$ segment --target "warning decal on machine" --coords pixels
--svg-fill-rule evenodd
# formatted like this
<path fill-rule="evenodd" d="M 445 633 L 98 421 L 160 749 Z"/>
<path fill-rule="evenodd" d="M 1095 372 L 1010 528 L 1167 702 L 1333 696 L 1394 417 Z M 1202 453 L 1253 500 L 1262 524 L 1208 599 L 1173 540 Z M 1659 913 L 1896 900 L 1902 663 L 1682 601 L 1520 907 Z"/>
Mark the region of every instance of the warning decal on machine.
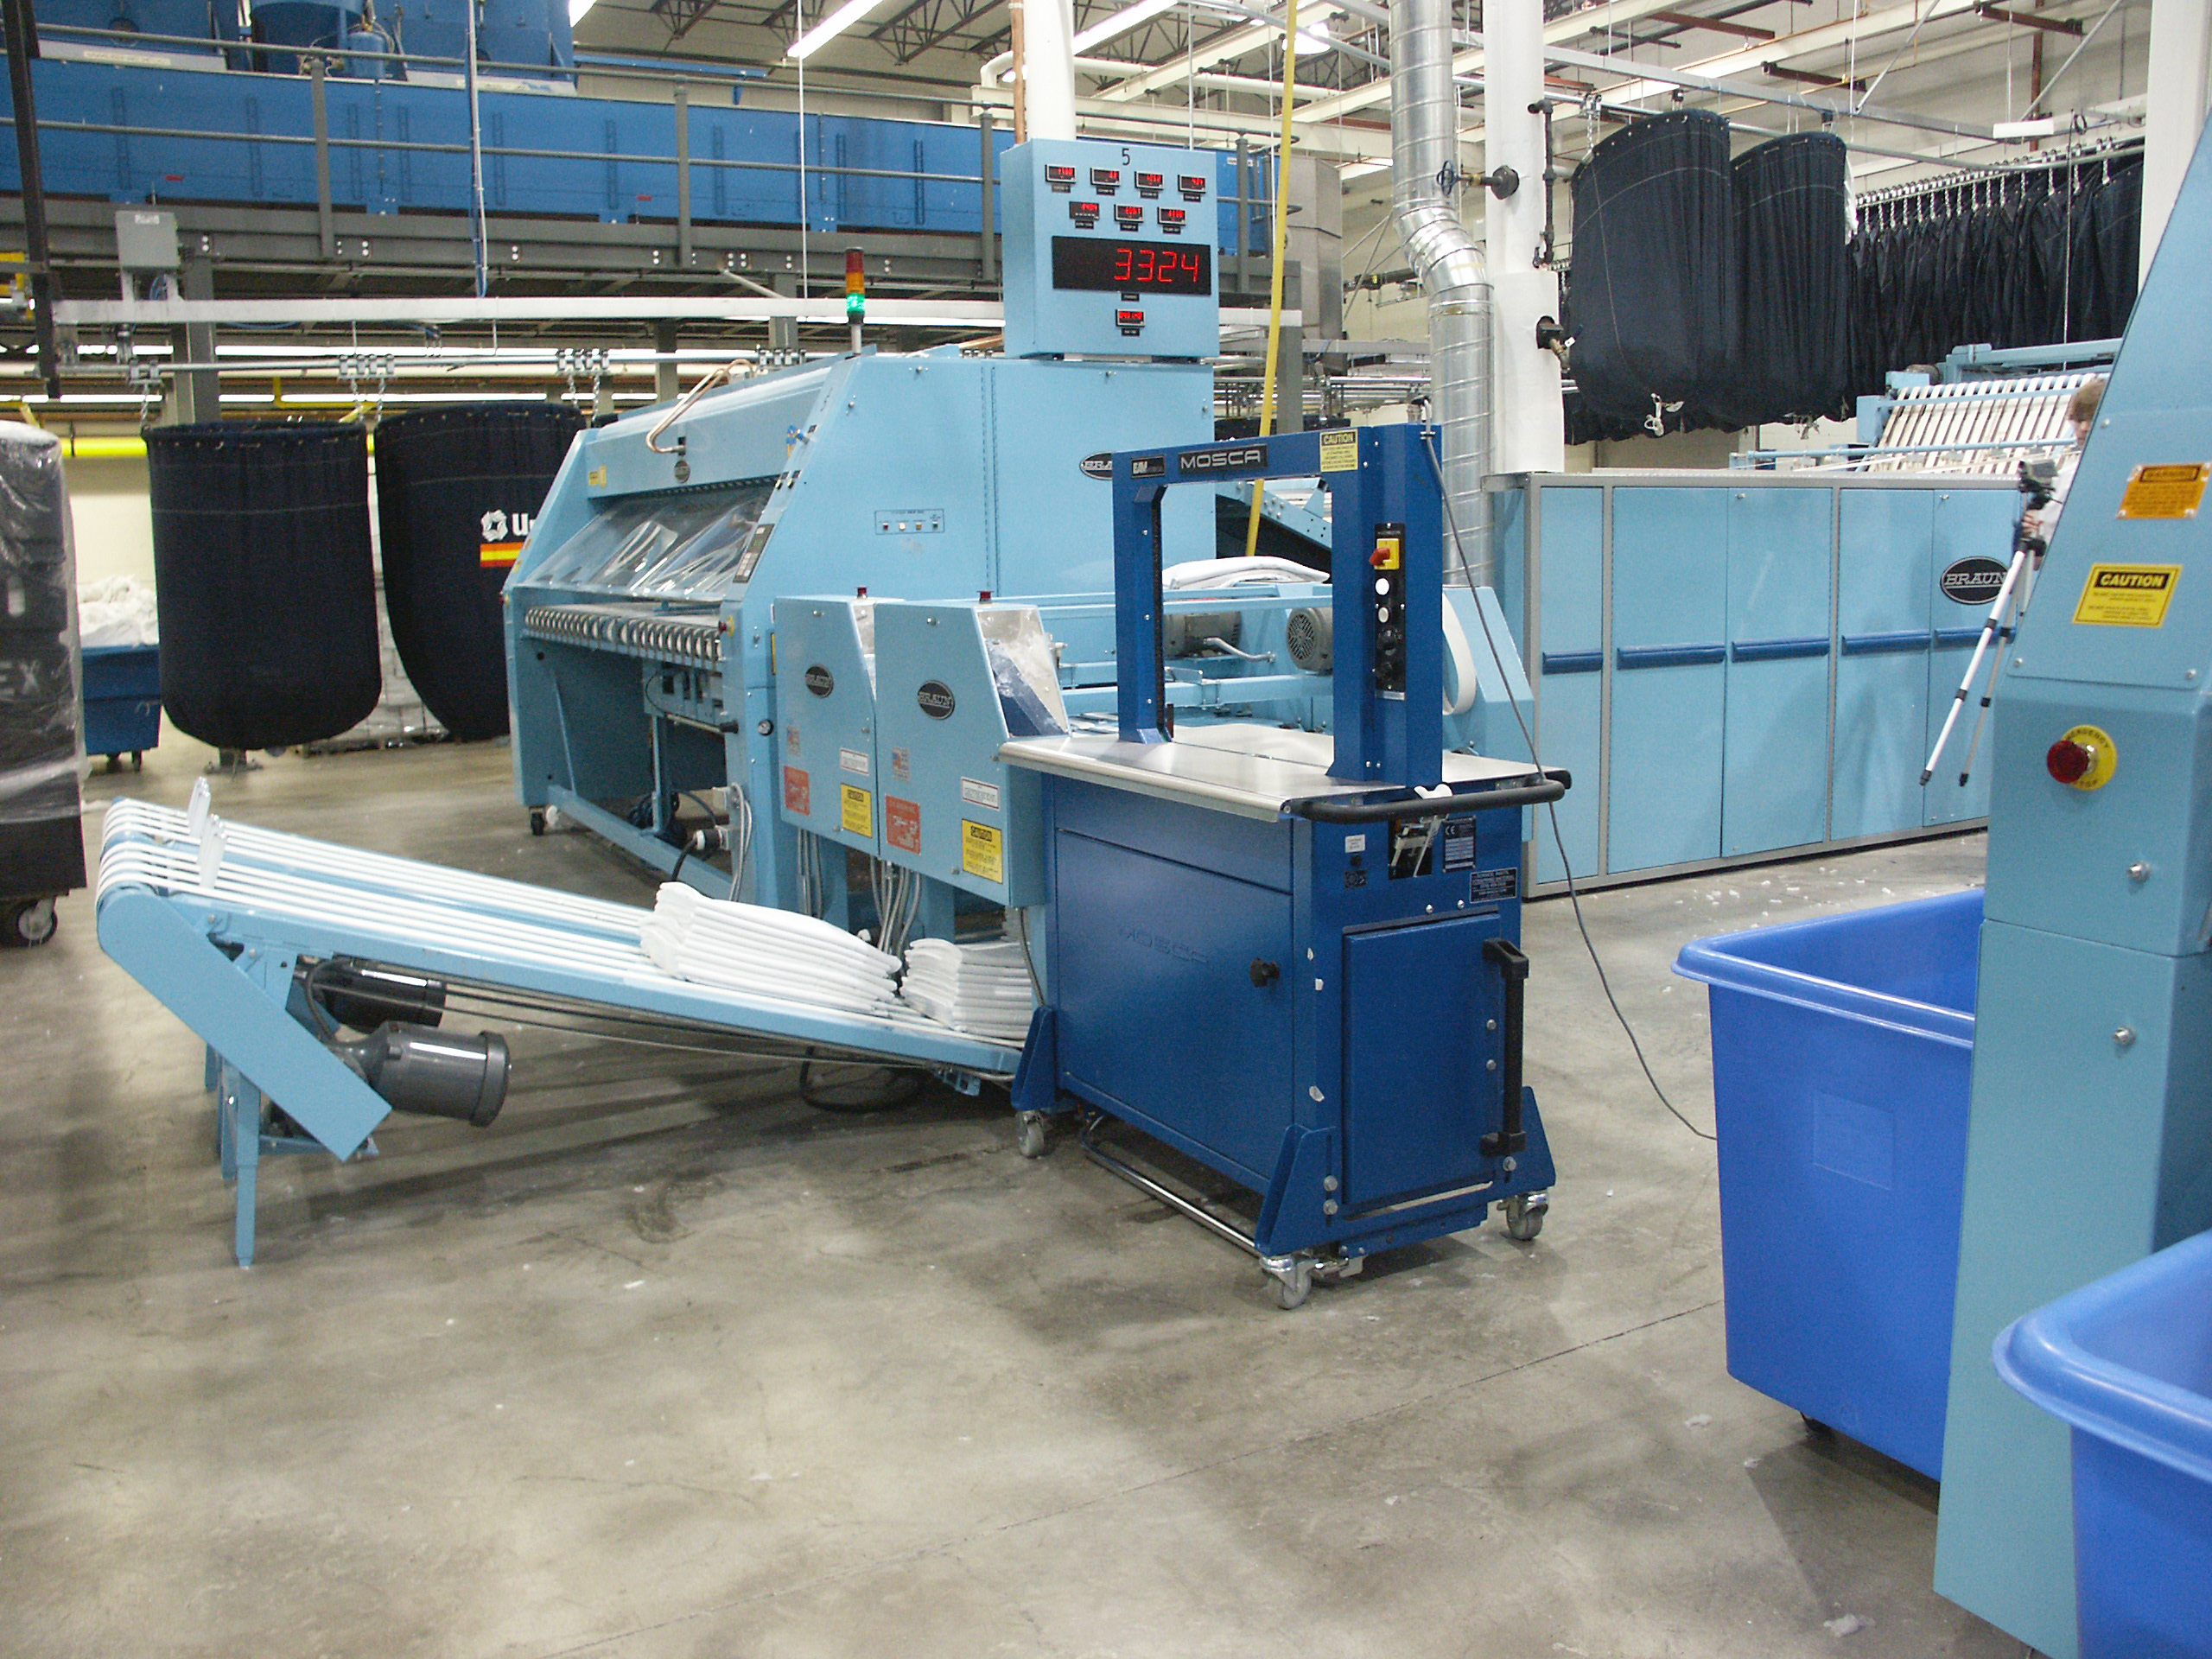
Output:
<path fill-rule="evenodd" d="M 1358 438 L 1357 431 L 1349 429 L 1323 430 L 1319 435 L 1319 472 L 1324 473 L 1357 471 L 1358 464 Z"/>
<path fill-rule="evenodd" d="M 870 758 L 866 752 L 841 747 L 839 751 L 841 769 L 867 777 L 871 771 Z"/>
<path fill-rule="evenodd" d="M 963 802 L 990 810 L 999 810 L 1001 807 L 1001 791 L 997 785 L 971 779 L 963 776 L 960 780 L 960 791 Z"/>
<path fill-rule="evenodd" d="M 841 785 L 841 828 L 847 833 L 861 836 L 872 836 L 874 830 L 873 802 L 871 791 L 848 785 Z"/>
<path fill-rule="evenodd" d="M 787 765 L 783 771 L 783 798 L 785 810 L 804 816 L 810 816 L 810 780 L 808 772 Z"/>
<path fill-rule="evenodd" d="M 919 804 L 887 793 L 885 825 L 887 839 L 893 849 L 917 854 L 921 850 L 921 820 Z"/>
<path fill-rule="evenodd" d="M 2176 565 L 2094 564 L 2072 619 L 2075 624 L 2148 627 L 2162 627 L 2182 567 Z"/>
<path fill-rule="evenodd" d="M 1004 883 L 1004 838 L 1000 829 L 964 819 L 962 823 L 962 867 L 964 872 L 984 880 Z"/>
<path fill-rule="evenodd" d="M 2133 467 L 2117 517 L 2122 519 L 2180 519 L 2195 518 L 2202 502 L 2209 479 L 2212 480 L 2212 463 L 2141 464 Z"/>

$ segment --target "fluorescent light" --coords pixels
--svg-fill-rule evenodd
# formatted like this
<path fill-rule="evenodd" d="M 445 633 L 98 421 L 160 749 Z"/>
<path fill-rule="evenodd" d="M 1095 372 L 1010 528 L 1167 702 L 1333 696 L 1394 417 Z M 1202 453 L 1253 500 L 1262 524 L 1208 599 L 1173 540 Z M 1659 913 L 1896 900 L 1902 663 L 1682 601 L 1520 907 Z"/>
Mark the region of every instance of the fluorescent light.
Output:
<path fill-rule="evenodd" d="M 1072 52 L 1080 54 L 1174 8 L 1179 0 L 1138 0 L 1134 3 L 1115 13 L 1075 35 L 1071 45 Z"/>
<path fill-rule="evenodd" d="M 2001 140 L 2032 139 L 2056 136 L 2058 130 L 2057 118 L 2047 117 L 2025 120 L 1996 123 L 1992 129 L 1993 137 Z"/>
<path fill-rule="evenodd" d="M 803 60 L 811 55 L 832 39 L 854 25 L 884 3 L 886 0 L 848 0 L 842 4 L 792 41 L 786 53 L 787 58 Z"/>
<path fill-rule="evenodd" d="M 1293 51 L 1295 57 L 1305 57 L 1334 49 L 1337 43 L 1327 33 L 1300 29 L 1294 38 Z"/>
<path fill-rule="evenodd" d="M 597 0 L 569 0 L 569 12 L 572 27 L 582 21 L 584 16 L 591 10 Z"/>

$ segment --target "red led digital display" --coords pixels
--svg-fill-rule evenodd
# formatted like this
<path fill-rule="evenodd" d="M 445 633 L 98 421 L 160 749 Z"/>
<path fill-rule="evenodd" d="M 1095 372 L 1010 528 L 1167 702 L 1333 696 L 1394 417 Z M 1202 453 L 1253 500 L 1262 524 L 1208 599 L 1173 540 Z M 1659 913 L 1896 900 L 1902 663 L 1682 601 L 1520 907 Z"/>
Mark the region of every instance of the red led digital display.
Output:
<path fill-rule="evenodd" d="M 1166 244 L 1132 240 L 1055 237 L 1052 241 L 1052 286 L 1060 289 L 1205 295 L 1212 291 L 1211 249 L 1203 244 Z"/>
<path fill-rule="evenodd" d="M 1164 186 L 1164 175 L 1159 174 L 1143 173 L 1135 174 L 1136 185 L 1141 189 L 1158 190 Z"/>
<path fill-rule="evenodd" d="M 1047 164 L 1045 169 L 1046 180 L 1055 182 L 1072 182 L 1077 175 L 1076 168 L 1066 166 Z"/>
<path fill-rule="evenodd" d="M 1109 191 L 1117 187 L 1121 175 L 1118 169 L 1111 169 L 1093 168 L 1090 172 L 1090 179 L 1095 188 Z"/>
<path fill-rule="evenodd" d="M 1197 196 L 1204 194 L 1207 181 L 1204 175 L 1178 175 L 1179 188 L 1187 195 Z"/>

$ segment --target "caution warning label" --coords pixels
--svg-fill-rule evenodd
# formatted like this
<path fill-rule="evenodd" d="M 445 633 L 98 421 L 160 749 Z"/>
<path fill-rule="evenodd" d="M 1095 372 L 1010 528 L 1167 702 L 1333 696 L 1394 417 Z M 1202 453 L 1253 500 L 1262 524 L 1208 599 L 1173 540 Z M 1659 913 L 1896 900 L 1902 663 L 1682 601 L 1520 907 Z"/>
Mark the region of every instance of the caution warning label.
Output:
<path fill-rule="evenodd" d="M 2176 565 L 2127 565 L 2093 564 L 2073 618 L 2075 624 L 2145 627 L 2162 627 L 2182 567 Z"/>
<path fill-rule="evenodd" d="M 846 833 L 864 837 L 874 834 L 873 800 L 871 791 L 849 785 L 841 785 L 841 827 Z"/>
<path fill-rule="evenodd" d="M 2195 518 L 2201 505 L 2209 480 L 2212 480 L 2212 463 L 2139 464 L 2132 469 L 2117 517 L 2122 519 L 2180 519 Z"/>
<path fill-rule="evenodd" d="M 893 848 L 918 855 L 921 849 L 921 818 L 919 804 L 887 794 L 885 828 L 887 838 Z"/>
<path fill-rule="evenodd" d="M 785 810 L 802 816 L 810 816 L 810 779 L 808 772 L 787 765 L 783 770 L 783 798 Z"/>
<path fill-rule="evenodd" d="M 1004 843 L 1001 830 L 964 818 L 962 823 L 962 847 L 963 869 L 966 874 L 990 882 L 1004 883 L 1005 876 Z"/>

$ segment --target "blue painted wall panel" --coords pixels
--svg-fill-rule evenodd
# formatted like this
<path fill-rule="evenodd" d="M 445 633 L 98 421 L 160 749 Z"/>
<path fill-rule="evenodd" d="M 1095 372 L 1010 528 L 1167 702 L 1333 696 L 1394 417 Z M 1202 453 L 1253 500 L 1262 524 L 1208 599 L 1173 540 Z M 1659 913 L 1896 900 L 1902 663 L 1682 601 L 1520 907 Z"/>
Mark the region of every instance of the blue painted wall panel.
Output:
<path fill-rule="evenodd" d="M 1717 857 L 1720 853 L 1725 690 L 1726 521 L 1730 492 L 1720 488 L 1621 488 L 1615 490 L 1612 542 L 1613 668 L 1608 767 L 1607 870 L 1617 873 Z"/>
<path fill-rule="evenodd" d="M 1837 683 L 1832 834 L 1839 839 L 1910 830 L 1924 822 L 1918 777 L 1926 754 L 1931 575 L 1929 556 L 1935 500 L 1926 490 L 1846 490 L 1840 502 Z"/>
<path fill-rule="evenodd" d="M 1557 806 L 1559 832 L 1577 875 L 1592 874 L 1599 868 L 1599 823 L 1604 789 L 1601 736 L 1603 672 L 1604 493 L 1599 487 L 1544 487 L 1538 499 L 1542 543 L 1538 576 L 1539 639 L 1536 658 L 1527 664 L 1530 678 L 1540 684 L 1537 740 L 1544 763 L 1569 769 L 1576 783 Z M 1537 880 L 1554 883 L 1566 876 L 1545 811 L 1531 817 Z"/>
<path fill-rule="evenodd" d="M 1728 513 L 1727 604 L 1731 661 L 1728 668 L 1722 812 L 1722 852 L 1729 856 L 1819 842 L 1827 833 L 1829 661 L 1826 648 L 1832 624 L 1834 492 L 1809 487 L 1738 491 Z"/>

